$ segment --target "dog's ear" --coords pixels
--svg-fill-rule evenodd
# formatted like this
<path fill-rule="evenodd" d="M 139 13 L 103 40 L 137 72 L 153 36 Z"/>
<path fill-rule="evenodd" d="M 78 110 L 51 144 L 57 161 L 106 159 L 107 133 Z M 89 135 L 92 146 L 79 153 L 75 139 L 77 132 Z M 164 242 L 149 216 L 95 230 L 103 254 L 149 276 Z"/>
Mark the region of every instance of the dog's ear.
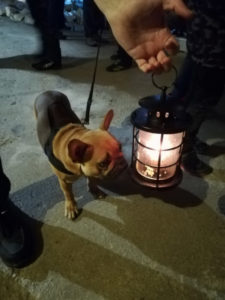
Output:
<path fill-rule="evenodd" d="M 68 145 L 68 147 L 69 155 L 73 162 L 78 163 L 84 163 L 90 160 L 93 154 L 93 146 L 83 142 L 77 139 L 72 139 Z"/>
<path fill-rule="evenodd" d="M 100 126 L 100 129 L 104 130 L 108 130 L 108 129 L 113 118 L 114 114 L 113 110 L 111 110 L 113 109 L 109 110 L 107 114 L 105 116 L 103 121 Z"/>

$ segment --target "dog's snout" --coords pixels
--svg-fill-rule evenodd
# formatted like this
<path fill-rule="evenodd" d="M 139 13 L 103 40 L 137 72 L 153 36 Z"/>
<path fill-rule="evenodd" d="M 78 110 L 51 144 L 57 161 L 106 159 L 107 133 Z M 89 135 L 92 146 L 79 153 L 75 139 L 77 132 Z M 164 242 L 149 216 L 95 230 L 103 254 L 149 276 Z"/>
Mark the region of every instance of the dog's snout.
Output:
<path fill-rule="evenodd" d="M 124 168 L 127 167 L 128 167 L 128 165 L 127 161 L 123 158 L 122 158 L 119 163 L 119 166 Z"/>
<path fill-rule="evenodd" d="M 122 157 L 118 159 L 115 164 L 113 168 L 108 174 L 108 177 L 112 178 L 116 178 L 115 177 L 120 175 L 126 168 L 127 170 L 128 164 L 124 158 L 125 157 Z"/>

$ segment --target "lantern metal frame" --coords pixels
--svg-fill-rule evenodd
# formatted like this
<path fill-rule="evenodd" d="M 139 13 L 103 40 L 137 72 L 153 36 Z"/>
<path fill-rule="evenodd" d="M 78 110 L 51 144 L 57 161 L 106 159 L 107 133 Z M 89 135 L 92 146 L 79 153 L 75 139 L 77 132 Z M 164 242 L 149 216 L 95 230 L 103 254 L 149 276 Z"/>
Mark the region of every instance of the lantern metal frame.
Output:
<path fill-rule="evenodd" d="M 166 94 L 168 87 L 164 86 L 161 87 L 155 82 L 153 73 L 152 78 L 153 84 L 162 91 L 160 96 L 156 95 L 146 97 L 139 100 L 139 103 L 141 107 L 132 112 L 131 117 L 131 122 L 133 125 L 133 140 L 132 147 L 131 170 L 131 176 L 139 184 L 152 188 L 159 189 L 172 187 L 178 185 L 182 179 L 182 172 L 180 167 L 184 138 L 186 129 L 190 121 L 190 117 L 178 103 L 174 101 L 169 101 L 167 94 Z M 157 166 L 149 165 L 138 158 L 138 148 L 146 149 L 149 151 L 159 151 Z M 139 137 L 141 131 L 153 134 L 160 134 L 160 142 L 159 149 L 147 146 L 140 142 Z M 183 134 L 180 143 L 174 146 L 168 148 L 162 149 L 163 142 L 166 135 L 175 134 Z M 167 151 L 177 151 L 178 155 L 178 159 L 171 164 L 167 165 L 161 165 L 162 152 L 163 154 Z M 155 171 L 156 176 L 153 177 L 141 175 L 137 168 L 137 164 L 143 164 L 146 169 Z M 170 178 L 163 179 L 160 175 L 171 167 L 175 168 L 174 174 Z"/>

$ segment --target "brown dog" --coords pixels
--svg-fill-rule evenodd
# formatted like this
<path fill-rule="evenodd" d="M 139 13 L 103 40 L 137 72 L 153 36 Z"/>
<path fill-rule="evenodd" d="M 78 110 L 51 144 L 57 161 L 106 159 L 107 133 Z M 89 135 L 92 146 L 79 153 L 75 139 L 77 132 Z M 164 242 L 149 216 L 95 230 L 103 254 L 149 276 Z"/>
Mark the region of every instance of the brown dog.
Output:
<path fill-rule="evenodd" d="M 121 151 L 121 144 L 107 131 L 113 117 L 113 111 L 111 110 L 107 113 L 99 129 L 95 130 L 90 130 L 83 126 L 80 120 L 72 110 L 68 99 L 65 95 L 57 91 L 47 91 L 38 96 L 35 101 L 34 107 L 35 115 L 37 119 L 37 132 L 39 141 L 49 159 L 50 164 L 59 181 L 60 185 L 65 197 L 65 215 L 70 219 L 76 218 L 78 212 L 77 205 L 72 192 L 72 182 L 84 174 L 88 179 L 88 184 L 90 192 L 99 198 L 106 196 L 97 186 L 95 182 L 95 178 L 99 179 L 116 177 L 128 166 Z"/>

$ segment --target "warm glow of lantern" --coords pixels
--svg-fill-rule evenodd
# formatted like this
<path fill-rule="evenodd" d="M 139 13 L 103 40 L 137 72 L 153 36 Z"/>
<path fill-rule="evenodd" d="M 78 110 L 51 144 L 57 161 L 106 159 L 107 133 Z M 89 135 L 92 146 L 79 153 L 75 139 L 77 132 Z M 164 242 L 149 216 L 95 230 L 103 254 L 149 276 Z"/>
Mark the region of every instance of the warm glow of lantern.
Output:
<path fill-rule="evenodd" d="M 170 178 L 175 175 L 176 169 L 179 163 L 180 151 L 181 151 L 180 146 L 182 143 L 183 136 L 183 132 L 170 134 L 160 134 L 148 132 L 140 130 L 138 136 L 137 135 L 138 140 L 137 155 L 136 168 L 139 174 L 147 178 L 155 180 L 165 180 Z"/>

